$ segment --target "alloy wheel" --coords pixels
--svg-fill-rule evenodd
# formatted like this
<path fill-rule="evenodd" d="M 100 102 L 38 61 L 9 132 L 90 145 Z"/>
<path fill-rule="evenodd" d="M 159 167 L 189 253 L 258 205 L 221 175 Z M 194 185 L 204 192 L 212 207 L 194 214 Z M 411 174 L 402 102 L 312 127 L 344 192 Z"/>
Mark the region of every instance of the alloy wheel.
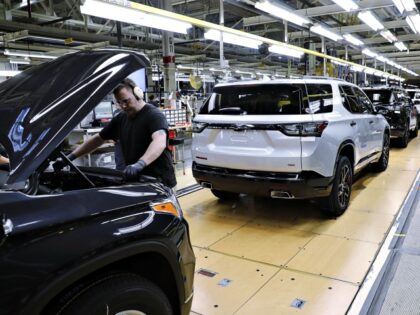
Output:
<path fill-rule="evenodd" d="M 340 205 L 340 207 L 345 207 L 348 205 L 350 196 L 351 182 L 351 171 L 348 165 L 344 165 L 340 173 L 340 179 L 338 189 L 338 201 Z"/>

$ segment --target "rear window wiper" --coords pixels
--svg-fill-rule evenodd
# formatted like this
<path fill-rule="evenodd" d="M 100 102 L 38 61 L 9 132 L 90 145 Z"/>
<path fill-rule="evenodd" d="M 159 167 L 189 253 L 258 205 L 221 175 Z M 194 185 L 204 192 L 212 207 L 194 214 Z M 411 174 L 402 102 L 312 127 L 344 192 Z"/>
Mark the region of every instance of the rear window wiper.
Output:
<path fill-rule="evenodd" d="M 225 107 L 227 108 L 222 108 L 218 110 L 219 113 L 224 114 L 231 114 L 242 115 L 246 115 L 247 113 L 246 111 L 239 107 Z"/>

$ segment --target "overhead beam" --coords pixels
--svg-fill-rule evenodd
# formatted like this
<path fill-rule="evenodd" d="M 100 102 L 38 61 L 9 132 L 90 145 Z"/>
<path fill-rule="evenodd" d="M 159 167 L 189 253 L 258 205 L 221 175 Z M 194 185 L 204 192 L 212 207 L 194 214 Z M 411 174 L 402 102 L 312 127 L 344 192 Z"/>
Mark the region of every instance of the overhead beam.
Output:
<path fill-rule="evenodd" d="M 307 17 L 314 17 L 326 15 L 330 15 L 344 13 L 348 13 L 344 9 L 334 3 L 333 5 L 327 5 L 309 8 L 294 11 L 294 13 Z M 374 8 L 382 8 L 392 6 L 394 5 L 392 0 L 365 0 L 358 3 L 361 9 Z M 244 26 L 248 26 L 266 24 L 270 23 L 279 22 L 279 20 L 268 16 L 256 16 L 254 17 L 244 18 Z"/>

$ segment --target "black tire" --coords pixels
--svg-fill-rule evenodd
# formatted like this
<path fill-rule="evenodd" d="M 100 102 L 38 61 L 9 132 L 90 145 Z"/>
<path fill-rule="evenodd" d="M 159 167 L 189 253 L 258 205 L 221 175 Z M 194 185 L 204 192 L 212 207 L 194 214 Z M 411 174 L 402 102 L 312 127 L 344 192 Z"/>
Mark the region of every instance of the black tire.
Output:
<path fill-rule="evenodd" d="M 348 207 L 350 199 L 352 186 L 353 173 L 352 166 L 349 159 L 345 156 L 340 156 L 337 165 L 333 182 L 332 190 L 330 196 L 324 198 L 324 203 L 323 212 L 329 216 L 337 217 L 343 214 Z"/>
<path fill-rule="evenodd" d="M 396 144 L 399 146 L 397 147 L 406 148 L 408 146 L 410 130 L 409 132 L 409 122 L 407 122 L 405 130 L 403 136 L 397 139 Z"/>
<path fill-rule="evenodd" d="M 211 191 L 213 194 L 213 195 L 222 200 L 230 200 L 238 198 L 239 194 L 238 193 L 222 191 L 221 190 L 211 189 Z"/>
<path fill-rule="evenodd" d="M 383 148 L 381 156 L 378 162 L 372 164 L 372 170 L 376 172 L 382 172 L 386 170 L 388 166 L 389 159 L 389 155 L 390 139 L 388 134 L 384 134 L 383 144 Z"/>
<path fill-rule="evenodd" d="M 116 274 L 95 282 L 67 298 L 66 302 L 53 308 L 57 310 L 56 314 L 65 315 L 92 315 L 115 314 L 128 310 L 139 311 L 149 315 L 172 315 L 173 313 L 171 305 L 168 299 L 162 290 L 152 282 L 137 275 L 133 274 Z"/>
<path fill-rule="evenodd" d="M 410 132 L 410 137 L 413 138 L 417 137 L 418 135 L 419 126 L 417 122 L 416 125 L 415 129 Z"/>

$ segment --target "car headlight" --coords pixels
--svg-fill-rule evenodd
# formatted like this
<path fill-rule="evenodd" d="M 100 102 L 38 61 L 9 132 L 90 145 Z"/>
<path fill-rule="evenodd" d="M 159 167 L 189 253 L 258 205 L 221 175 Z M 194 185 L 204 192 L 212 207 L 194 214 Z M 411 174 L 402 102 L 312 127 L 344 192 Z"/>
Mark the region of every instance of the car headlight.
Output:
<path fill-rule="evenodd" d="M 172 194 L 168 199 L 163 200 L 160 202 L 151 204 L 151 208 L 156 212 L 160 212 L 172 214 L 177 217 L 181 218 L 183 215 L 182 209 L 181 208 L 175 195 L 176 194 Z"/>

